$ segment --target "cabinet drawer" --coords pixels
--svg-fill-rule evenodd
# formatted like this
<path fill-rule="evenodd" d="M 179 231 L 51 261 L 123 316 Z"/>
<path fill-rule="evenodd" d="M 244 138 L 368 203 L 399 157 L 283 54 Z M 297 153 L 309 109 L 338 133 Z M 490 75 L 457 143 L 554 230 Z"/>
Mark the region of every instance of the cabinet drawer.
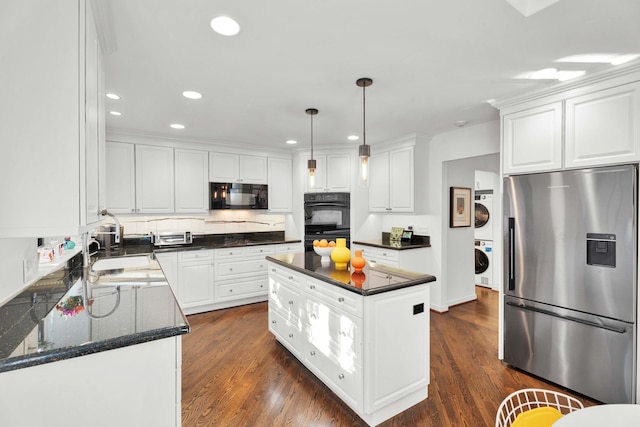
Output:
<path fill-rule="evenodd" d="M 312 345 L 319 349 L 328 357 L 347 368 L 356 363 L 362 363 L 362 332 L 361 319 L 345 314 L 327 306 L 323 303 L 307 299 L 305 305 L 305 322 L 308 326 L 307 338 Z"/>
<path fill-rule="evenodd" d="M 216 289 L 216 301 L 221 301 L 232 300 L 262 295 L 266 296 L 268 291 L 268 284 L 266 278 L 258 278 L 260 279 L 255 279 L 243 281 L 233 281 L 227 284 L 217 284 Z"/>
<path fill-rule="evenodd" d="M 238 257 L 246 255 L 246 247 L 235 247 L 233 248 L 215 249 L 215 255 L 216 259 L 220 259 L 232 257 Z"/>
<path fill-rule="evenodd" d="M 221 261 L 216 261 L 215 277 L 219 280 L 223 280 L 238 277 L 257 275 L 262 275 L 266 278 L 267 262 L 265 259 L 252 259 L 244 261 L 237 260 Z"/>
<path fill-rule="evenodd" d="M 270 309 L 268 313 L 269 331 L 286 343 L 291 350 L 299 355 L 301 354 L 302 347 L 305 341 L 304 334 L 302 333 L 301 322 L 297 317 L 293 317 L 287 320 L 283 317 L 275 310 Z"/>
<path fill-rule="evenodd" d="M 182 251 L 178 252 L 178 260 L 179 262 L 196 260 L 201 261 L 213 261 L 214 257 L 214 252 L 211 250 L 191 250 L 189 251 Z"/>
<path fill-rule="evenodd" d="M 344 400 L 350 403 L 350 406 L 362 411 L 364 398 L 363 394 L 363 371 L 360 365 L 340 363 L 328 357 L 321 351 L 314 347 L 310 347 L 305 350 L 305 360 L 309 368 L 331 389 Z"/>
<path fill-rule="evenodd" d="M 282 244 L 276 245 L 276 253 L 280 254 L 283 253 L 296 253 L 303 252 L 303 247 L 301 243 L 295 243 L 291 244 Z"/>
<path fill-rule="evenodd" d="M 302 301 L 300 295 L 296 290 L 277 281 L 272 278 L 269 284 L 269 304 L 270 308 L 278 309 L 286 318 L 290 318 L 293 315 L 297 317 L 302 317 Z"/>
<path fill-rule="evenodd" d="M 275 253 L 275 250 L 273 246 L 269 245 L 263 245 L 261 246 L 250 246 L 245 248 L 247 256 L 270 255 Z"/>
<path fill-rule="evenodd" d="M 268 263 L 268 273 L 271 275 L 279 276 L 275 279 L 297 286 L 303 284 L 304 280 L 300 274 L 296 273 L 288 268 L 282 267 L 278 265 L 273 263 Z"/>
<path fill-rule="evenodd" d="M 306 290 L 310 296 L 314 299 L 320 300 L 329 304 L 332 306 L 345 311 L 361 318 L 363 317 L 363 297 L 355 293 L 345 290 L 333 285 L 323 283 L 323 282 L 315 280 L 307 280 Z"/>

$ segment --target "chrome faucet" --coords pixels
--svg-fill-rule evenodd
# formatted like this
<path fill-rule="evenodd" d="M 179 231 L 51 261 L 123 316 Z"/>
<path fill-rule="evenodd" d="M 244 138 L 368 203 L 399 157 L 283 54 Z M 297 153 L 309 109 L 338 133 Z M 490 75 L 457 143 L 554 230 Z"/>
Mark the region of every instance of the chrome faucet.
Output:
<path fill-rule="evenodd" d="M 105 209 L 104 208 L 101 212 L 100 210 L 100 215 L 105 216 L 110 216 L 114 221 L 116 226 L 115 231 L 114 242 L 115 244 L 119 244 L 121 239 L 120 230 L 120 225 L 119 221 L 113 214 L 109 212 Z"/>

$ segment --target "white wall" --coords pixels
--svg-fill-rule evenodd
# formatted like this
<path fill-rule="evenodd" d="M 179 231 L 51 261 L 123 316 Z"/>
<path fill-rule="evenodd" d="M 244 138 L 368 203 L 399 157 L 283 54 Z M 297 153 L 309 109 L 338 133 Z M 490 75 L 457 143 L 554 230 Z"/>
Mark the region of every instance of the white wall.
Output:
<path fill-rule="evenodd" d="M 18 293 L 36 272 L 37 268 L 37 238 L 16 238 L 14 239 L 0 239 L 0 271 L 2 271 L 2 279 L 0 279 L 0 305 Z M 27 278 L 23 277 L 23 262 L 27 262 Z"/>
<path fill-rule="evenodd" d="M 444 229 L 445 238 L 443 242 L 446 247 L 445 258 L 448 262 L 444 263 L 447 280 L 447 305 L 452 305 L 476 299 L 475 286 L 475 279 L 474 238 L 475 230 L 473 226 L 473 203 L 472 207 L 472 227 L 456 228 L 448 228 Z M 467 187 L 473 190 L 477 169 L 499 173 L 499 154 L 494 154 L 449 161 L 443 163 L 444 189 L 448 192 L 449 187 Z M 447 217 L 449 208 L 448 203 L 444 207 L 443 216 Z M 494 188 L 493 181 L 490 188 Z M 493 215 L 496 219 L 500 215 Z M 501 253 L 497 249 L 495 253 Z M 495 262 L 491 262 L 492 268 Z"/>
<path fill-rule="evenodd" d="M 463 243 L 454 240 L 448 245 L 449 220 L 448 215 L 449 189 L 446 179 L 447 169 L 444 163 L 450 161 L 499 153 L 500 143 L 499 122 L 495 121 L 467 127 L 434 136 L 429 145 L 429 156 L 428 160 L 429 176 L 428 180 L 429 192 L 429 198 L 428 217 L 431 222 L 429 226 L 432 248 L 431 271 L 438 279 L 431 289 L 432 308 L 439 311 L 447 311 L 450 304 L 450 299 L 448 294 L 449 276 L 448 266 L 450 262 L 455 267 L 456 259 L 449 259 L 449 253 L 456 253 L 457 249 L 462 251 L 467 250 Z M 467 186 L 473 188 L 473 177 Z"/>

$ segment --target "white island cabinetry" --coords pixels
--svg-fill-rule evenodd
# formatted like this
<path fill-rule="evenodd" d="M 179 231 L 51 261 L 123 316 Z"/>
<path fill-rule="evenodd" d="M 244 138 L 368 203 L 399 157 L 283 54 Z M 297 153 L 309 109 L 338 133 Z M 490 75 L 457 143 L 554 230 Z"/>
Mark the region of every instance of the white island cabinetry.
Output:
<path fill-rule="evenodd" d="M 269 264 L 269 329 L 283 345 L 369 425 L 377 425 L 427 398 L 430 378 L 429 359 L 429 284 L 423 283 L 369 295 L 351 291 L 272 261 Z"/>

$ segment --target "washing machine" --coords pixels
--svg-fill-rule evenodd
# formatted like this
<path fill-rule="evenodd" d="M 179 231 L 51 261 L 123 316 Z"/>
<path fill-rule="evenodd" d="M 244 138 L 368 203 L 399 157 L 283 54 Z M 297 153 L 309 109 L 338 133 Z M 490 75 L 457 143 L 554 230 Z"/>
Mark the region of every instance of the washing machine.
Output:
<path fill-rule="evenodd" d="M 493 190 L 482 190 L 475 192 L 475 207 L 474 238 L 477 240 L 493 241 L 493 222 L 494 220 L 493 215 L 494 211 L 493 206 Z"/>
<path fill-rule="evenodd" d="M 493 263 L 492 241 L 479 240 L 475 240 L 475 284 L 491 288 L 494 286 L 493 275 L 493 268 L 492 261 Z"/>

